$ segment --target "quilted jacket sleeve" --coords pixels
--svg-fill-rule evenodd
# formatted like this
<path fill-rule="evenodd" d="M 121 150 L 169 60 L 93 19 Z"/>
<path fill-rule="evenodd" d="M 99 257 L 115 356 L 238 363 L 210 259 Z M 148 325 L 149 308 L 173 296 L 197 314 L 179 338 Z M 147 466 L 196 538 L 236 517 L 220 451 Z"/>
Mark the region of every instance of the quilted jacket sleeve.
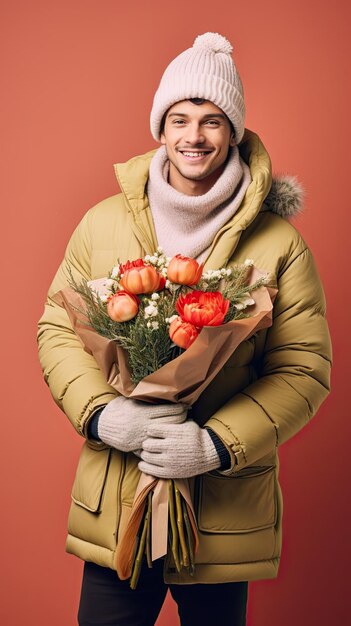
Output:
<path fill-rule="evenodd" d="M 90 210 L 78 225 L 69 242 L 62 262 L 50 287 L 45 307 L 44 313 L 39 322 L 38 331 L 38 340 L 39 356 L 45 380 L 56 403 L 64 411 L 79 434 L 87 437 L 87 425 L 90 417 L 98 407 L 104 405 L 116 396 L 116 392 L 108 385 L 96 363 L 95 359 L 84 350 L 81 343 L 72 328 L 65 310 L 52 301 L 52 296 L 60 290 L 68 285 L 69 268 L 76 280 L 91 279 L 91 234 L 93 214 Z"/>
<path fill-rule="evenodd" d="M 283 265 L 277 279 L 279 291 L 274 305 L 273 324 L 267 333 L 263 358 L 258 379 L 234 397 L 210 418 L 206 425 L 217 433 L 234 454 L 235 462 L 227 473 L 234 473 L 271 453 L 275 446 L 286 441 L 300 430 L 316 412 L 330 390 L 331 343 L 325 313 L 325 297 L 312 254 L 304 244 L 292 260 Z"/>

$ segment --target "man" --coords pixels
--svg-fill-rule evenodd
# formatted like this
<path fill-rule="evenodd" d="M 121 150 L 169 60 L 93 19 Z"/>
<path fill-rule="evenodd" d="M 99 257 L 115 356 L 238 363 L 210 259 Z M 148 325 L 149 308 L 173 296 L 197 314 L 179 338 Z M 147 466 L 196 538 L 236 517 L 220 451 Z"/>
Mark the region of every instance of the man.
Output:
<path fill-rule="evenodd" d="M 156 93 L 151 114 L 151 132 L 162 147 L 115 167 L 122 193 L 105 200 L 87 212 L 72 236 L 63 261 L 50 289 L 45 311 L 39 323 L 39 351 L 45 378 L 55 399 L 85 440 L 73 487 L 66 549 L 85 561 L 79 616 L 79 624 L 154 624 L 169 586 L 177 603 L 182 625 L 246 624 L 247 581 L 277 576 L 281 546 L 282 499 L 278 481 L 277 446 L 291 437 L 308 422 L 328 394 L 331 352 L 323 292 L 311 252 L 295 228 L 285 219 L 300 209 L 301 191 L 292 178 L 272 181 L 270 158 L 257 135 L 244 129 L 245 108 L 241 81 L 231 56 L 231 44 L 221 35 L 206 32 L 168 66 Z M 272 327 L 243 342 L 193 407 L 190 420 L 182 405 L 148 405 L 118 396 L 106 382 L 94 359 L 83 350 L 63 310 L 54 303 L 51 296 L 67 285 L 70 269 L 77 280 L 105 277 L 118 258 L 122 263 L 154 252 L 159 244 L 169 257 L 178 252 L 205 262 L 205 267 L 213 269 L 253 259 L 257 267 L 270 273 L 271 284 L 277 288 Z M 170 556 L 155 562 L 152 569 L 144 568 L 136 591 L 130 589 L 127 581 L 120 581 L 114 570 L 115 549 L 129 516 L 140 471 L 162 478 L 189 477 L 197 519 L 200 545 L 193 579 L 185 570 L 178 574 Z"/>

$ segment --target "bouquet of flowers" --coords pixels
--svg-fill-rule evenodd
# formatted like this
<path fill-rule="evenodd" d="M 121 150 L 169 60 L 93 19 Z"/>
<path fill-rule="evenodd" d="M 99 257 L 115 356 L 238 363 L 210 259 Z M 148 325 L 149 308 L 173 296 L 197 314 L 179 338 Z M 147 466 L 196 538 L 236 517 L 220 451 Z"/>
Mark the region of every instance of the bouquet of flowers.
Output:
<path fill-rule="evenodd" d="M 149 402 L 180 402 L 191 407 L 241 342 L 262 328 L 271 325 L 272 304 L 276 291 L 267 287 L 268 276 L 258 271 L 251 260 L 232 267 L 206 271 L 196 260 L 178 254 L 170 260 L 159 247 L 156 252 L 141 259 L 116 264 L 106 278 L 77 283 L 71 273 L 71 286 L 56 294 L 55 300 L 66 308 L 74 329 L 83 342 L 85 349 L 95 357 L 109 384 L 124 396 Z M 130 519 L 117 549 L 117 570 L 121 579 L 131 577 L 131 587 L 136 588 L 144 552 L 150 567 L 155 559 L 166 554 L 168 541 L 176 569 L 187 568 L 190 574 L 194 573 L 194 557 L 198 544 L 196 521 L 186 480 L 161 480 L 142 474 L 135 497 Z"/>

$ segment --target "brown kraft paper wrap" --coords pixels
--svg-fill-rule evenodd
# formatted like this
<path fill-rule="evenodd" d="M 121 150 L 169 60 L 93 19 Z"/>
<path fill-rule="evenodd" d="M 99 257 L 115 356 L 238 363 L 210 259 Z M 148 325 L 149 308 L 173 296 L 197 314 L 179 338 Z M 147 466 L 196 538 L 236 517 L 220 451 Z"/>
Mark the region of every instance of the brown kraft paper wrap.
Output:
<path fill-rule="evenodd" d="M 277 293 L 276 289 L 263 286 L 254 291 L 255 304 L 249 307 L 250 317 L 231 321 L 220 326 L 203 328 L 192 345 L 179 356 L 145 378 L 136 385 L 132 383 L 126 351 L 114 341 L 100 336 L 89 324 L 84 312 L 86 308 L 83 299 L 69 286 L 56 294 L 52 299 L 66 310 L 73 328 L 80 339 L 85 350 L 94 357 L 109 384 L 123 396 L 152 403 L 167 402 L 180 402 L 191 407 L 215 377 L 242 341 L 247 339 L 260 330 L 271 326 L 273 303 Z M 152 522 L 152 560 L 159 558 L 167 553 L 168 498 L 167 493 L 167 481 L 141 474 L 129 520 L 117 547 L 116 556 L 116 566 L 119 577 L 124 580 L 130 577 L 133 561 L 136 535 L 143 516 L 149 491 L 153 489 Z M 188 480 L 175 480 L 175 482 L 185 501 L 194 535 L 195 552 L 198 546 L 195 516 L 190 497 Z M 255 282 L 263 274 L 254 267 L 249 283 Z"/>

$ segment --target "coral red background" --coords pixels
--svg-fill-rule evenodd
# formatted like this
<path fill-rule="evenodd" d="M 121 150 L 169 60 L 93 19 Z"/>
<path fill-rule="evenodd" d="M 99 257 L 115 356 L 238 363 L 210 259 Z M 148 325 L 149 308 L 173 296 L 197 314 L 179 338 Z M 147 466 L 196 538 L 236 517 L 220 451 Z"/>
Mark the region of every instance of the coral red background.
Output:
<path fill-rule="evenodd" d="M 2 150 L 1 175 L 1 204 L 2 334 L 1 519 L 1 623 L 10 626 L 74 626 L 83 564 L 64 552 L 69 496 L 81 441 L 52 400 L 42 378 L 36 354 L 35 334 L 45 295 L 72 230 L 89 207 L 117 191 L 112 164 L 155 147 L 147 126 L 151 103 L 163 69 L 174 56 L 191 45 L 195 36 L 209 30 L 225 34 L 235 46 L 235 58 L 244 83 L 247 106 L 247 126 L 259 133 L 271 155 L 275 172 L 297 174 L 307 191 L 305 214 L 295 222 L 314 252 L 326 290 L 334 350 L 333 392 L 310 425 L 281 448 L 281 479 L 284 495 L 284 543 L 279 578 L 250 585 L 248 626 L 326 626 L 347 624 L 350 508 L 348 473 L 350 425 L 347 395 L 349 297 L 345 284 L 348 277 L 347 240 L 350 230 L 349 198 L 346 194 L 349 180 L 349 35 L 350 7 L 346 1 L 271 0 L 221 4 L 206 0 L 130 2 L 87 0 L 2 0 L 1 7 L 2 88 L 0 126 Z M 179 624 L 174 604 L 167 599 L 157 626 Z"/>

